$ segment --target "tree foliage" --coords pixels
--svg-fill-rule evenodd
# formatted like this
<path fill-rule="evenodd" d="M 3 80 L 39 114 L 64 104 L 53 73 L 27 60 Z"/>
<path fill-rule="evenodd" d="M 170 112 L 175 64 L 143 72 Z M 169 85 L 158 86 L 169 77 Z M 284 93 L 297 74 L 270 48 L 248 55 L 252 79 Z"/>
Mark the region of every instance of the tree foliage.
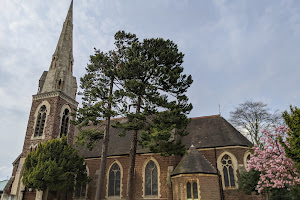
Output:
<path fill-rule="evenodd" d="M 254 151 L 254 154 L 250 156 L 250 160 L 248 162 L 248 171 L 252 169 L 260 172 L 260 177 L 258 182 L 257 187 L 259 193 L 266 191 L 269 191 L 275 188 L 283 188 L 289 190 L 295 185 L 300 184 L 300 180 L 293 161 L 289 158 L 286 155 L 283 147 L 279 141 L 280 137 L 285 144 L 285 145 L 289 146 L 288 141 L 284 139 L 287 137 L 288 128 L 281 126 L 276 128 L 272 131 L 263 130 L 264 134 L 261 140 L 263 147 L 255 146 L 253 147 Z"/>
<path fill-rule="evenodd" d="M 246 131 L 246 133 L 254 144 L 260 145 L 260 138 L 263 136 L 261 131 L 264 129 L 268 129 L 271 126 L 275 124 L 277 125 L 280 124 L 281 126 L 281 117 L 277 112 L 273 113 L 271 113 L 269 107 L 268 109 L 267 104 L 266 104 L 260 101 L 256 102 L 254 101 L 246 100 L 245 102 L 236 107 L 234 111 L 230 112 L 230 118 L 229 120 L 239 131 L 244 132 Z"/>
<path fill-rule="evenodd" d="M 118 74 L 122 87 L 119 91 L 119 96 L 123 97 L 122 114 L 128 120 L 124 123 L 117 122 L 114 127 L 122 129 L 122 136 L 130 131 L 132 134 L 132 138 L 130 150 L 130 167 L 128 175 L 127 194 L 127 199 L 132 199 L 133 191 L 133 178 L 134 174 L 136 150 L 138 141 L 138 132 L 140 135 L 140 144 L 144 147 L 149 148 L 152 152 L 159 153 L 163 155 L 184 154 L 186 149 L 181 143 L 180 137 L 189 134 L 184 130 L 189 121 L 186 115 L 191 111 L 192 107 L 185 94 L 192 82 L 192 77 L 184 74 L 182 64 L 184 55 L 178 51 L 177 45 L 171 41 L 160 38 L 143 39 L 143 41 L 139 41 L 135 34 L 127 33 L 123 31 L 118 31 L 115 36 L 116 51 L 120 58 L 120 62 Z"/>
<path fill-rule="evenodd" d="M 295 167 L 297 168 L 298 172 L 300 172 L 300 108 L 290 106 L 290 112 L 289 114 L 286 110 L 283 114 L 283 117 L 288 127 L 289 127 L 288 138 L 287 138 L 289 145 L 286 145 L 283 143 L 284 148 L 285 146 L 285 151 L 288 157 L 292 159 L 295 163 Z"/>
<path fill-rule="evenodd" d="M 124 55 L 120 64 L 120 69 L 118 73 L 119 78 L 122 82 L 124 88 L 120 91 L 120 95 L 126 98 L 123 105 L 123 115 L 127 117 L 128 121 L 122 124 L 119 123 L 114 126 L 124 130 L 123 133 L 134 130 L 139 130 L 141 135 L 140 144 L 144 147 L 148 147 L 152 152 L 159 153 L 164 155 L 181 154 L 185 152 L 184 146 L 180 145 L 180 140 L 173 135 L 183 136 L 188 134 L 184 129 L 190 120 L 185 116 L 191 111 L 192 107 L 185 94 L 192 82 L 191 76 L 183 75 L 183 54 L 179 52 L 176 44 L 169 40 L 165 40 L 161 38 L 144 39 L 143 41 L 139 41 L 135 34 L 126 33 L 120 30 L 115 36 L 117 49 L 119 55 Z"/>
<path fill-rule="evenodd" d="M 79 108 L 76 113 L 76 119 L 74 122 L 77 126 L 80 132 L 76 139 L 77 144 L 82 145 L 86 145 L 87 148 L 91 150 L 94 146 L 96 142 L 102 139 L 104 134 L 104 128 L 96 125 L 105 126 L 105 121 L 109 118 L 118 115 L 117 106 L 118 100 L 112 91 L 111 93 L 113 83 L 115 85 L 116 77 L 116 73 L 118 62 L 118 57 L 114 51 L 110 51 L 107 53 L 102 52 L 99 50 L 95 50 L 95 54 L 90 56 L 90 62 L 86 68 L 86 73 L 80 80 L 81 83 L 80 86 L 83 92 L 79 93 L 82 97 L 82 107 Z"/>
<path fill-rule="evenodd" d="M 251 170 L 247 171 L 243 171 L 240 173 L 238 178 L 239 190 L 242 190 L 245 194 L 249 195 L 253 192 L 257 192 L 256 187 L 258 183 L 260 176 L 260 172 L 255 170 L 252 168 Z"/>
<path fill-rule="evenodd" d="M 75 186 L 87 183 L 88 179 L 86 172 L 86 167 L 84 163 L 84 159 L 77 155 L 77 151 L 67 143 L 67 140 L 64 136 L 61 140 L 57 139 L 52 139 L 49 141 L 39 144 L 37 150 L 30 152 L 26 158 L 24 165 L 23 182 L 26 187 L 43 191 L 47 189 L 51 191 L 59 191 L 72 192 Z"/>
<path fill-rule="evenodd" d="M 92 150 L 96 143 L 103 138 L 100 167 L 100 174 L 97 182 L 96 199 L 99 199 L 101 195 L 105 176 L 106 161 L 110 128 L 110 119 L 118 114 L 118 103 L 120 99 L 115 97 L 116 90 L 114 90 L 114 85 L 119 85 L 117 81 L 117 74 L 119 58 L 115 51 L 110 51 L 107 53 L 102 52 L 99 50 L 95 50 L 95 54 L 90 56 L 90 62 L 86 68 L 86 74 L 81 79 L 81 88 L 83 89 L 82 98 L 82 107 L 77 110 L 77 117 L 75 123 L 79 129 L 79 133 L 76 138 L 76 143 L 80 145 L 85 145 L 90 150 Z"/>
<path fill-rule="evenodd" d="M 135 34 L 128 33 L 120 31 L 115 34 L 115 49 L 106 53 L 96 51 L 95 55 L 91 56 L 91 63 L 86 67 L 87 73 L 81 80 L 81 87 L 83 90 L 83 107 L 78 109 L 76 123 L 79 127 L 80 133 L 77 139 L 77 143 L 84 144 L 91 149 L 95 143 L 103 137 L 109 130 L 109 119 L 119 114 L 127 119 L 125 123 L 116 122 L 113 127 L 123 130 L 119 135 L 124 135 L 129 131 L 132 135 L 132 140 L 130 150 L 130 165 L 127 195 L 133 194 L 132 182 L 134 173 L 136 149 L 138 141 L 138 133 L 140 145 L 162 155 L 181 155 L 185 153 L 185 147 L 181 143 L 180 137 L 189 134 L 184 130 L 190 120 L 186 116 L 192 108 L 185 93 L 192 82 L 191 76 L 183 75 L 183 54 L 179 52 L 176 44 L 169 40 L 165 40 L 160 38 L 154 39 L 146 39 L 139 41 Z M 106 125 L 105 133 L 100 125 Z M 103 159 L 106 154 L 102 154 Z M 113 85 L 114 91 L 111 91 Z"/>

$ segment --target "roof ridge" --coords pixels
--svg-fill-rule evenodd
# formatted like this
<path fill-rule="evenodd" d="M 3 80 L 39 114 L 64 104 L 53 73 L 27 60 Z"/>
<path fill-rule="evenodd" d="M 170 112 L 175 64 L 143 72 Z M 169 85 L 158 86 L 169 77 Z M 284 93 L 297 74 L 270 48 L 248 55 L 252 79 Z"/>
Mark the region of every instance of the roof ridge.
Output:
<path fill-rule="evenodd" d="M 218 114 L 216 115 L 212 115 L 206 116 L 196 117 L 190 118 L 193 119 L 204 118 L 217 117 L 222 117 Z"/>

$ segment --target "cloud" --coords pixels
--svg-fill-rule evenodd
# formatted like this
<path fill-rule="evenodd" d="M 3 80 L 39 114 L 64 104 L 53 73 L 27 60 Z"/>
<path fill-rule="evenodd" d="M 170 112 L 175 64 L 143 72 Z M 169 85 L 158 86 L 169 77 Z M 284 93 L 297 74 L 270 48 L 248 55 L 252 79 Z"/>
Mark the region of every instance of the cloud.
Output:
<path fill-rule="evenodd" d="M 79 78 L 84 75 L 86 65 L 89 61 L 89 55 L 93 54 L 94 47 L 107 51 L 114 48 L 114 35 L 116 31 L 123 30 L 137 34 L 138 38 L 161 37 L 173 40 L 185 55 L 184 61 L 185 73 L 193 75 L 194 82 L 188 93 L 190 99 L 194 106 L 191 117 L 218 114 L 220 103 L 222 115 L 226 118 L 233 107 L 247 99 L 267 101 L 271 108 L 283 110 L 288 108 L 289 104 L 299 105 L 300 99 L 299 80 L 300 70 L 299 66 L 300 60 L 300 5 L 297 0 L 280 0 L 276 1 L 258 0 L 249 1 L 237 0 L 169 1 L 162 1 L 158 0 L 150 1 L 107 1 L 89 0 L 87 1 L 74 1 L 74 66 L 74 73 L 79 84 Z M 37 92 L 38 81 L 43 71 L 49 68 L 52 55 L 55 49 L 69 5 L 69 0 L 55 0 L 51 1 L 29 0 L 25 1 L 15 0 L 2 0 L 0 10 L 0 112 L 0 137 L 0 166 L 10 166 L 21 151 L 27 124 L 33 94 Z"/>

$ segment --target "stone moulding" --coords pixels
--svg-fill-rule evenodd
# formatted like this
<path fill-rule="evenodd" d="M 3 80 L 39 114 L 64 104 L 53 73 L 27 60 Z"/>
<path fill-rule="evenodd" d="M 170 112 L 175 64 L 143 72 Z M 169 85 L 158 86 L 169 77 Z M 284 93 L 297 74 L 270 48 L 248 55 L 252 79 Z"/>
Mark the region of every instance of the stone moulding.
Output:
<path fill-rule="evenodd" d="M 73 105 L 77 107 L 78 106 L 78 102 L 70 97 L 64 93 L 59 91 L 53 91 L 55 92 L 50 92 L 39 94 L 33 95 L 33 100 L 45 99 L 46 98 L 56 97 L 58 96 L 69 102 Z"/>

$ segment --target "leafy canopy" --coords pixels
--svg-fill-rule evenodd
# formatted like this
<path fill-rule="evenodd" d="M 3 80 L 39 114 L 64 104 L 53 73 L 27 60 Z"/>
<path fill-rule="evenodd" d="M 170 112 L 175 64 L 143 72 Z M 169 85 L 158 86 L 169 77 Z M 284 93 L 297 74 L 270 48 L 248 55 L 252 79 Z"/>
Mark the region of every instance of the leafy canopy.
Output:
<path fill-rule="evenodd" d="M 123 135 L 128 131 L 140 131 L 140 144 L 144 147 L 148 147 L 152 152 L 159 153 L 163 155 L 182 154 L 185 152 L 185 148 L 180 141 L 180 137 L 189 134 L 184 130 L 189 121 L 186 115 L 191 111 L 192 105 L 188 102 L 188 98 L 185 93 L 193 81 L 191 76 L 183 73 L 183 59 L 184 55 L 178 51 L 178 47 L 174 42 L 160 38 L 152 38 L 139 41 L 135 34 L 126 33 L 123 31 L 118 31 L 115 36 L 116 51 L 120 57 L 120 62 L 118 74 L 122 87 L 118 92 L 123 98 L 122 113 L 127 119 L 127 123 L 116 123 L 114 127 L 123 129 Z"/>
<path fill-rule="evenodd" d="M 75 182 L 78 186 L 79 185 L 87 183 L 88 179 L 86 172 L 86 166 L 83 158 L 77 155 L 77 151 L 67 143 L 66 136 L 61 139 L 52 139 L 46 142 L 40 143 L 35 151 L 30 152 L 26 158 L 24 165 L 23 182 L 25 186 L 33 189 L 42 190 L 46 190 L 47 188 L 51 191 L 59 191 L 72 192 L 75 186 Z"/>

